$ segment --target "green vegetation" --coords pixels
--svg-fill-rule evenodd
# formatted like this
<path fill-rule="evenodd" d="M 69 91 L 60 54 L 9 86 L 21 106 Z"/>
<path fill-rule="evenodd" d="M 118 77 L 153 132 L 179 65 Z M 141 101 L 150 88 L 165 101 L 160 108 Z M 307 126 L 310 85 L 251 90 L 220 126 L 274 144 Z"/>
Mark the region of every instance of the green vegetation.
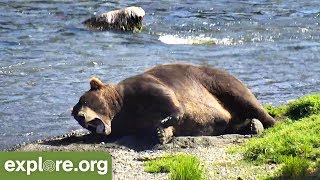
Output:
<path fill-rule="evenodd" d="M 170 171 L 170 179 L 173 180 L 199 180 L 203 179 L 203 170 L 201 166 L 200 165 L 200 160 L 194 156 L 189 155 L 185 154 L 178 154 L 176 155 L 171 155 L 161 157 L 145 162 L 144 164 L 146 168 L 145 171 L 151 173 L 169 173 Z"/>
<path fill-rule="evenodd" d="M 134 25 L 132 29 L 133 29 L 133 32 L 137 33 L 142 32 L 143 28 L 143 26 L 142 22 L 139 22 L 135 24 Z"/>
<path fill-rule="evenodd" d="M 311 95 L 305 96 L 293 101 L 289 102 L 288 105 L 284 105 L 277 107 L 275 107 L 271 105 L 266 105 L 265 107 L 269 114 L 276 118 L 287 117 L 291 119 L 296 120 L 315 114 L 320 114 L 320 94 L 315 94 Z"/>
<path fill-rule="evenodd" d="M 267 129 L 260 137 L 254 138 L 244 144 L 240 150 L 244 155 L 245 159 L 257 163 L 275 163 L 282 164 L 282 168 L 277 174 L 277 176 L 269 179 L 313 179 L 320 178 L 320 99 L 320 94 L 311 95 L 305 96 L 282 106 L 276 107 L 269 105 L 266 106 L 267 111 L 273 116 L 278 119 L 287 119 L 282 121 L 272 128 Z"/>

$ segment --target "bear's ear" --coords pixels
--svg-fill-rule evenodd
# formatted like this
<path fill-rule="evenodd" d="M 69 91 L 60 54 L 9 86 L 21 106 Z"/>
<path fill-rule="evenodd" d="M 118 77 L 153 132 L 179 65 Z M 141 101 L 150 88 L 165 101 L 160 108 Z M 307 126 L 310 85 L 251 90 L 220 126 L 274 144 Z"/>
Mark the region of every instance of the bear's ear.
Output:
<path fill-rule="evenodd" d="M 102 83 L 102 81 L 95 77 L 92 77 L 90 80 L 91 91 L 92 90 L 96 90 L 101 88 L 105 85 Z"/>

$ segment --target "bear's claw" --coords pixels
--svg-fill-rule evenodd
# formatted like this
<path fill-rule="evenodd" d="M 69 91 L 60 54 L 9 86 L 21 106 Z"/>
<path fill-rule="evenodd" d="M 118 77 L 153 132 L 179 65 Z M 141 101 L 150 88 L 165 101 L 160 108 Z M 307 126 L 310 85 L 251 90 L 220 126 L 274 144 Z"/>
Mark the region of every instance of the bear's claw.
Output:
<path fill-rule="evenodd" d="M 167 127 L 173 126 L 177 124 L 178 124 L 179 118 L 179 116 L 175 117 L 176 116 L 169 116 L 165 118 L 160 121 L 162 127 L 166 128 Z"/>
<path fill-rule="evenodd" d="M 167 122 L 171 119 L 173 118 L 169 116 L 170 117 L 167 117 L 161 120 L 161 124 L 163 124 Z"/>

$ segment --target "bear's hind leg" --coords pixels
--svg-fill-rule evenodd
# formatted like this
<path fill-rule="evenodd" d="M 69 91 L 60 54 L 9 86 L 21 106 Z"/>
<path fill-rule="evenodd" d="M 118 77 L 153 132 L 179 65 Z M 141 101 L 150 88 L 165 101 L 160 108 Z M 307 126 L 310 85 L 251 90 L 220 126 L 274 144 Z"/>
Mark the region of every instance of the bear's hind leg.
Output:
<path fill-rule="evenodd" d="M 258 135 L 262 133 L 264 130 L 263 124 L 262 124 L 260 120 L 256 119 L 252 119 L 251 122 L 250 126 L 251 125 L 250 131 L 251 129 L 251 134 L 258 134 Z"/>

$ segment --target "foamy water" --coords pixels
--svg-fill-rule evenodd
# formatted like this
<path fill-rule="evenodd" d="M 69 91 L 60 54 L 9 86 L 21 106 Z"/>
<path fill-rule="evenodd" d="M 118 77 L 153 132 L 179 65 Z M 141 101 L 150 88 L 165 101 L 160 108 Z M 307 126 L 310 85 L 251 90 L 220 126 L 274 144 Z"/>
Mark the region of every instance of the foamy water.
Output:
<path fill-rule="evenodd" d="M 230 38 L 224 38 L 220 39 L 202 36 L 192 36 L 182 37 L 178 35 L 162 35 L 158 37 L 160 41 L 166 44 L 174 44 L 178 45 L 180 44 L 199 45 L 211 44 L 226 45 L 233 45 L 240 44 L 243 42 L 241 41 L 236 41 Z"/>

